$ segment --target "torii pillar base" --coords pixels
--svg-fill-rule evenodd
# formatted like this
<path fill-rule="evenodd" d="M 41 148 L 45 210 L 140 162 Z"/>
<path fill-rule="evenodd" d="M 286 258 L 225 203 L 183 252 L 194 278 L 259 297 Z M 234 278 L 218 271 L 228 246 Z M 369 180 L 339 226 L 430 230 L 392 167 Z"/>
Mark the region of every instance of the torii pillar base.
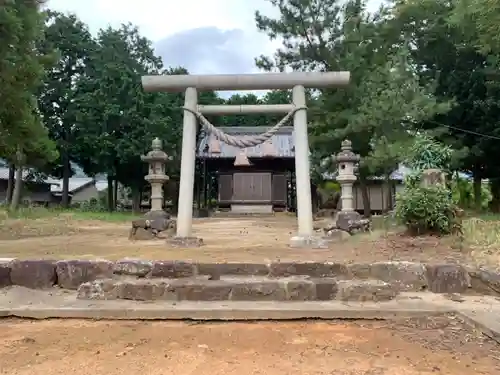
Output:
<path fill-rule="evenodd" d="M 290 248 L 316 249 L 328 249 L 330 241 L 325 238 L 317 236 L 295 236 L 290 239 Z"/>
<path fill-rule="evenodd" d="M 180 237 L 176 236 L 171 238 L 167 239 L 167 244 L 171 245 L 172 247 L 179 248 L 195 248 L 200 247 L 204 245 L 203 239 L 202 238 L 194 237 Z"/>

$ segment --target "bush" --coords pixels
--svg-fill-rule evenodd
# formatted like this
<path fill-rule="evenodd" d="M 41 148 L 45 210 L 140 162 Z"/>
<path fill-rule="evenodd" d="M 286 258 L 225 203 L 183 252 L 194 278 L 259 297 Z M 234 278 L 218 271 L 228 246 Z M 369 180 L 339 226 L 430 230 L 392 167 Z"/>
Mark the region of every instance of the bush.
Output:
<path fill-rule="evenodd" d="M 424 187 L 410 185 L 397 195 L 397 200 L 395 213 L 396 217 L 400 223 L 406 226 L 410 234 L 414 235 L 423 234 L 433 234 L 442 235 L 449 234 L 456 230 L 459 224 L 456 212 L 456 206 L 448 189 L 440 186 Z"/>
<path fill-rule="evenodd" d="M 106 211 L 106 206 L 99 200 L 95 198 L 91 198 L 91 199 L 87 201 L 78 202 L 72 203 L 72 207 L 85 212 L 102 212 Z"/>
<path fill-rule="evenodd" d="M 406 226 L 410 234 L 414 235 L 423 234 L 429 234 L 444 235 L 454 233 L 462 233 L 461 214 L 453 198 L 451 190 L 444 186 L 431 186 L 425 187 L 421 186 L 422 172 L 427 169 L 438 169 L 447 173 L 450 169 L 451 161 L 453 157 L 453 150 L 448 146 L 441 143 L 425 134 L 417 134 L 413 144 L 410 148 L 404 162 L 413 172 L 405 178 L 405 189 L 397 196 L 395 214 L 397 220 Z"/>
<path fill-rule="evenodd" d="M 475 201 L 473 183 L 472 181 L 459 177 L 455 177 L 452 182 L 452 189 L 453 197 L 460 207 L 467 209 L 474 209 L 478 208 L 483 210 L 487 210 L 489 206 L 492 196 L 489 184 L 483 183 L 481 186 L 481 206 L 476 208 Z"/>

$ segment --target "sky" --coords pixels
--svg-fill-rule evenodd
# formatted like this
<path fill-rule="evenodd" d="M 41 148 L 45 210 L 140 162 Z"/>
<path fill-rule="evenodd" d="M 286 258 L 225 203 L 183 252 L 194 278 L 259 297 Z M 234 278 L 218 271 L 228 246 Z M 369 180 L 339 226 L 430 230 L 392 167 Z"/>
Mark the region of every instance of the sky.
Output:
<path fill-rule="evenodd" d="M 279 42 L 271 42 L 267 36 L 256 29 L 253 13 L 257 10 L 269 16 L 277 15 L 277 11 L 265 0 L 144 0 L 140 1 L 104 0 L 49 0 L 48 5 L 55 10 L 74 13 L 89 26 L 91 32 L 96 34 L 99 29 L 109 26 L 117 27 L 121 24 L 129 22 L 139 27 L 141 34 L 152 40 L 157 54 L 162 57 L 165 66 L 184 66 L 191 74 L 240 74 L 258 72 L 253 59 L 261 54 L 270 55 L 279 47 Z M 369 7 L 376 10 L 382 0 L 370 0 Z"/>

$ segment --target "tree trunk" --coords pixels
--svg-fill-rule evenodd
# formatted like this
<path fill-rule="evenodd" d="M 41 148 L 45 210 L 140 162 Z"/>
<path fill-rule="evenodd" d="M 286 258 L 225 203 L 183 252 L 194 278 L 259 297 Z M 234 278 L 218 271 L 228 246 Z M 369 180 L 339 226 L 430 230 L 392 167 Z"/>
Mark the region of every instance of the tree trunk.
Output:
<path fill-rule="evenodd" d="M 363 215 L 366 219 L 371 217 L 371 206 L 366 178 L 360 173 L 359 178 L 360 189 L 362 197 L 363 205 Z"/>
<path fill-rule="evenodd" d="M 500 178 L 495 178 L 490 180 L 491 187 L 492 199 L 490 203 L 490 209 L 491 211 L 496 213 L 500 212 Z"/>
<path fill-rule="evenodd" d="M 384 206 L 382 212 L 386 214 L 387 213 L 393 209 L 393 193 L 392 195 L 393 182 L 390 177 L 390 174 L 385 176 L 385 187 L 386 189 L 385 194 L 386 196 L 384 201 L 383 199 Z"/>
<path fill-rule="evenodd" d="M 71 167 L 69 158 L 66 151 L 64 149 L 62 157 L 63 170 L 62 181 L 62 191 L 61 204 L 63 208 L 68 208 L 70 203 L 69 190 L 69 181 L 71 173 Z"/>
<path fill-rule="evenodd" d="M 482 181 L 481 177 L 478 173 L 474 173 L 473 178 L 473 185 L 474 203 L 475 209 L 478 210 L 478 211 L 482 209 Z"/>
<path fill-rule="evenodd" d="M 134 213 L 140 213 L 141 194 L 141 193 L 138 189 L 132 188 L 132 209 Z"/>
<path fill-rule="evenodd" d="M 7 188 L 5 202 L 8 205 L 10 205 L 12 201 L 13 194 L 15 182 L 15 174 L 16 170 L 15 165 L 11 163 L 10 165 L 9 163 L 9 170 L 8 175 Z"/>
<path fill-rule="evenodd" d="M 118 200 L 118 186 L 119 184 L 117 180 L 115 178 L 114 185 L 114 206 L 113 206 L 116 211 L 119 198 Z"/>
<path fill-rule="evenodd" d="M 20 166 L 18 166 L 15 172 L 15 181 L 12 198 L 10 205 L 10 210 L 15 211 L 19 206 L 20 200 L 21 200 L 23 181 L 22 176 L 23 168 Z"/>
<path fill-rule="evenodd" d="M 114 210 L 114 196 L 113 191 L 114 193 L 113 184 L 113 180 L 114 180 L 112 176 L 108 176 L 107 179 L 107 200 L 108 210 L 109 212 L 113 212 Z"/>

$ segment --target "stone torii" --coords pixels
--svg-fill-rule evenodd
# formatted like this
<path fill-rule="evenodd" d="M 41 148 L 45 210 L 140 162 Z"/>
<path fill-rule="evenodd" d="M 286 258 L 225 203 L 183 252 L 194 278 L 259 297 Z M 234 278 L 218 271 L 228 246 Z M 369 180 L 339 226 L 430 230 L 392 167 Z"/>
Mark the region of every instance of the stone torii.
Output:
<path fill-rule="evenodd" d="M 185 92 L 180 182 L 176 240 L 180 246 L 199 246 L 203 241 L 192 236 L 193 191 L 195 170 L 197 120 L 224 142 L 243 147 L 259 144 L 270 138 L 287 119 L 293 116 L 294 134 L 298 231 L 289 244 L 293 247 L 325 247 L 324 241 L 314 237 L 310 181 L 310 170 L 305 88 L 327 88 L 348 86 L 350 78 L 350 72 L 293 72 L 291 73 L 272 73 L 229 75 L 180 75 L 142 76 L 142 86 L 146 92 Z M 204 118 L 203 114 L 217 115 L 240 114 L 254 114 L 257 113 L 288 113 L 283 120 L 267 132 L 244 144 L 240 141 L 216 129 Z M 198 105 L 198 91 L 272 90 L 273 89 L 292 89 L 292 103 L 275 105 Z"/>

